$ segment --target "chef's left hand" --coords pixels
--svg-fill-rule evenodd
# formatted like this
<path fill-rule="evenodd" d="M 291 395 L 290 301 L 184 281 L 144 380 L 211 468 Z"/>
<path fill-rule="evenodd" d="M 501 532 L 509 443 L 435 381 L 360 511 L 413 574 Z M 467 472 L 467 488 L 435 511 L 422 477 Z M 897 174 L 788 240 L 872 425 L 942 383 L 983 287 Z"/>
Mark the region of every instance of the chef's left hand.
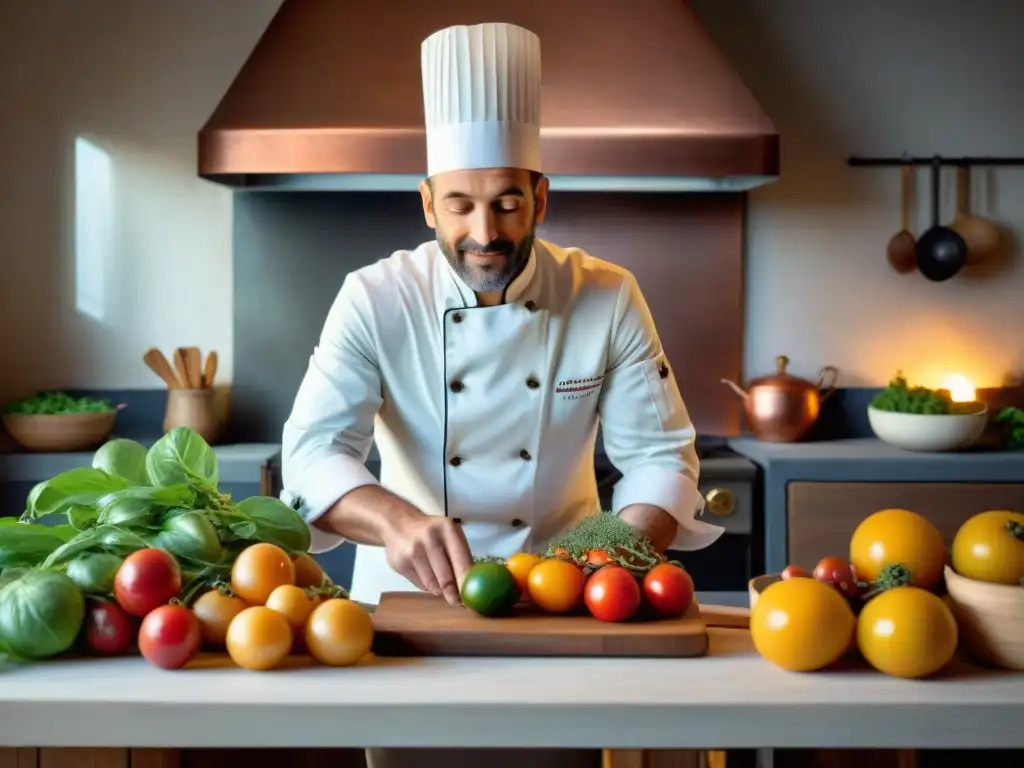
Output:
<path fill-rule="evenodd" d="M 676 535 L 678 523 L 668 512 L 656 506 L 645 504 L 635 504 L 624 508 L 618 517 L 649 538 L 652 547 L 661 554 L 669 547 Z"/>

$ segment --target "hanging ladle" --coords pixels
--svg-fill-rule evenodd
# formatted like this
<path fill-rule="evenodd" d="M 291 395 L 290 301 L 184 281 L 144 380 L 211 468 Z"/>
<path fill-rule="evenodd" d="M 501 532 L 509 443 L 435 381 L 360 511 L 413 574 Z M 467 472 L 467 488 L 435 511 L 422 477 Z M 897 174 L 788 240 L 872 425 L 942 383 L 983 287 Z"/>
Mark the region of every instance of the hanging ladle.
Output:
<path fill-rule="evenodd" d="M 952 229 L 940 224 L 940 200 L 941 162 L 937 157 L 932 163 L 932 209 L 933 225 L 917 241 L 915 253 L 918 270 L 929 280 L 938 282 L 950 279 L 960 271 L 966 262 L 967 254 L 967 245 L 963 238 Z"/>

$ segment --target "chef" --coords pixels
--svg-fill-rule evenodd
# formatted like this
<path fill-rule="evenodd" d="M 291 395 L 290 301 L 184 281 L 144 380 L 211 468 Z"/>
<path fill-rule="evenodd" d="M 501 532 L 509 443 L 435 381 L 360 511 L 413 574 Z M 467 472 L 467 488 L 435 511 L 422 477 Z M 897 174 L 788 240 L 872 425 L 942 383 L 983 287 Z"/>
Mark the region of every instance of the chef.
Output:
<path fill-rule="evenodd" d="M 420 189 L 424 217 L 437 239 L 392 254 L 347 275 L 333 303 L 283 431 L 283 498 L 296 504 L 313 528 L 313 552 L 324 552 L 347 540 L 357 544 L 351 594 L 353 600 L 375 604 L 386 591 L 426 590 L 459 604 L 459 585 L 474 556 L 508 556 L 520 551 L 541 551 L 551 539 L 600 509 L 593 460 L 598 426 L 608 458 L 623 475 L 613 492 L 612 511 L 649 536 L 656 547 L 691 551 L 709 546 L 722 531 L 696 518 L 702 508 L 693 427 L 678 388 L 673 365 L 696 365 L 694 360 L 668 360 L 636 280 L 629 271 L 578 248 L 550 243 L 535 236 L 548 208 L 548 189 L 540 154 L 541 43 L 534 33 L 510 24 L 490 23 L 441 29 L 422 42 L 421 59 L 428 169 Z M 374 441 L 381 460 L 379 481 L 364 464 Z"/>

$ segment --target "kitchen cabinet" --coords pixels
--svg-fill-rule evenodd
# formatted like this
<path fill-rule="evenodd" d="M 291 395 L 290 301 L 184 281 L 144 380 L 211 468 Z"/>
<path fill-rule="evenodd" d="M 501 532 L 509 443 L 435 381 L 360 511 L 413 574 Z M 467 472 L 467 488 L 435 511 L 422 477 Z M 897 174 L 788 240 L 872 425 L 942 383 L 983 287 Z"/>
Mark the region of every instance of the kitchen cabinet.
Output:
<path fill-rule="evenodd" d="M 970 517 L 985 510 L 1000 509 L 1024 510 L 1024 483 L 894 482 L 801 482 L 789 482 L 787 490 L 787 542 L 790 562 L 810 570 L 824 556 L 848 556 L 850 538 L 859 522 L 872 513 L 885 508 L 904 508 L 918 513 L 933 521 L 949 546 L 961 524 Z"/>

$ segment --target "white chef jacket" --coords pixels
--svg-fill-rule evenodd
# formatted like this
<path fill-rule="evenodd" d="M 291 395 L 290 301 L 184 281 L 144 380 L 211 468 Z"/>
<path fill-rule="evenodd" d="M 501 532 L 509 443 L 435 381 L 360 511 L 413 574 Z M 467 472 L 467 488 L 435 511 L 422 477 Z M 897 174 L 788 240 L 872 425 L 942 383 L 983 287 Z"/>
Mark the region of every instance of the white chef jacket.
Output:
<path fill-rule="evenodd" d="M 433 240 L 348 274 L 332 306 L 282 434 L 283 500 L 300 499 L 299 510 L 311 524 L 351 489 L 379 482 L 364 464 L 374 440 L 381 458 L 380 484 L 429 515 L 446 515 L 462 526 L 473 555 L 507 557 L 518 551 L 541 551 L 550 540 L 600 508 L 593 459 L 599 422 L 607 456 L 623 476 L 613 490 L 613 513 L 635 503 L 652 504 L 669 512 L 679 524 L 672 549 L 693 550 L 711 545 L 723 531 L 696 518 L 704 503 L 697 486 L 699 464 L 694 445 L 695 432 L 641 291 L 631 272 L 574 248 L 562 248 L 538 238 L 524 270 L 509 284 L 503 305 L 481 306 Z M 377 603 L 382 592 L 417 589 L 388 565 L 383 548 L 358 545 L 350 596 L 362 602 Z M 312 526 L 314 554 L 338 546 L 343 539 Z"/>

